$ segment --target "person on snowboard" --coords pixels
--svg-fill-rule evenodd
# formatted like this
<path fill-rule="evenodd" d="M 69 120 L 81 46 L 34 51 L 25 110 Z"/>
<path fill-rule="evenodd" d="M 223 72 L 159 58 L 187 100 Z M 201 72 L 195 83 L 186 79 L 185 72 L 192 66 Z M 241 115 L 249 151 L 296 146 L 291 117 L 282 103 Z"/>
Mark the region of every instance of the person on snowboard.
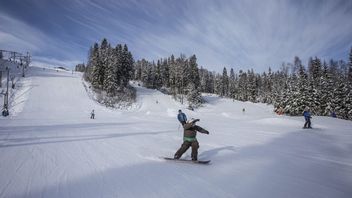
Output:
<path fill-rule="evenodd" d="M 206 134 L 209 134 L 209 132 L 201 127 L 196 125 L 195 123 L 198 121 L 201 121 L 198 119 L 192 119 L 183 125 L 184 128 L 184 132 L 183 143 L 179 149 L 177 151 L 174 156 L 174 159 L 178 159 L 187 151 L 189 147 L 192 147 L 192 154 L 191 152 L 192 161 L 197 161 L 198 152 L 199 144 L 196 138 L 197 131 L 198 132 Z"/>
<path fill-rule="evenodd" d="M 182 126 L 185 124 L 186 124 L 187 120 L 187 118 L 185 114 L 180 110 L 178 112 L 178 116 L 177 117 Z"/>
<path fill-rule="evenodd" d="M 310 122 L 311 116 L 311 115 L 308 107 L 306 107 L 303 113 L 303 115 L 305 119 L 306 122 L 305 123 L 303 128 L 312 128 L 311 125 L 311 120 Z"/>

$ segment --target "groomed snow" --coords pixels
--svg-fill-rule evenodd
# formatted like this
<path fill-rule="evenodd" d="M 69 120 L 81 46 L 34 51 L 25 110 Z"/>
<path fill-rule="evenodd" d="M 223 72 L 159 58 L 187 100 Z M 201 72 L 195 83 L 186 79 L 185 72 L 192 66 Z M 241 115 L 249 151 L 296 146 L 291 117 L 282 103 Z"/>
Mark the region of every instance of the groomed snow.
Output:
<path fill-rule="evenodd" d="M 313 130 L 302 130 L 303 121 L 301 117 L 280 116 L 273 114 L 271 106 L 229 100 L 212 95 L 203 95 L 208 103 L 196 111 L 189 111 L 170 97 L 155 90 L 146 89 L 134 84 L 137 90 L 137 101 L 133 108 L 128 110 L 114 110 L 103 107 L 90 99 L 82 83 L 81 74 L 31 67 L 28 76 L 21 81 L 21 85 L 15 94 L 11 115 L 0 119 L 0 197 L 16 198 L 21 197 L 46 197 L 50 198 L 77 197 L 93 198 L 100 197 L 203 197 L 266 197 L 270 198 L 295 197 L 343 197 L 352 198 L 352 122 L 325 117 L 313 117 Z M 160 159 L 161 156 L 172 156 L 182 143 L 182 130 L 176 118 L 178 108 L 183 110 L 188 116 L 200 119 L 199 125 L 209 130 L 211 135 L 198 134 L 200 144 L 199 159 L 211 159 L 211 165 L 201 165 L 169 162 Z M 96 120 L 88 119 L 93 108 L 96 113 Z M 190 159 L 190 150 L 182 157 Z"/>

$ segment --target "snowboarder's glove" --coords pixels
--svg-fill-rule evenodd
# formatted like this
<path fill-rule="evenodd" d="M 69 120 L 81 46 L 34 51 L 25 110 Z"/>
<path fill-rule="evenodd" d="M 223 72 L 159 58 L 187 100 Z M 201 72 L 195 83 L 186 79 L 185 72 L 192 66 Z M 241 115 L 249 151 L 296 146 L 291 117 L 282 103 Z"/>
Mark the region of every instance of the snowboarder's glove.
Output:
<path fill-rule="evenodd" d="M 209 131 L 204 131 L 206 132 L 204 133 L 209 135 Z"/>
<path fill-rule="evenodd" d="M 196 122 L 200 121 L 200 119 L 195 119 L 193 122 L 195 123 Z"/>

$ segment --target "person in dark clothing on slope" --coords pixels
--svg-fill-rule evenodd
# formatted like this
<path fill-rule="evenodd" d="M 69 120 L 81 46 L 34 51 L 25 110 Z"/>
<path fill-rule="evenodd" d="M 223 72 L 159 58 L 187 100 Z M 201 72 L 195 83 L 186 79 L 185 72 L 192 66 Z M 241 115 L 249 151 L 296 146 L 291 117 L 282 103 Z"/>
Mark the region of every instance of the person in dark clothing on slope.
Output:
<path fill-rule="evenodd" d="M 177 117 L 182 126 L 185 124 L 186 124 L 187 120 L 187 118 L 185 114 L 180 110 L 178 112 L 178 116 Z"/>
<path fill-rule="evenodd" d="M 91 115 L 90 119 L 95 119 L 95 117 L 94 108 L 91 113 Z"/>
<path fill-rule="evenodd" d="M 198 152 L 199 144 L 196 138 L 197 131 L 198 132 L 206 134 L 209 134 L 209 132 L 201 127 L 195 124 L 199 119 L 192 120 L 194 119 L 192 119 L 182 126 L 184 127 L 184 132 L 183 143 L 179 149 L 177 151 L 174 156 L 174 159 L 178 159 L 187 151 L 189 147 L 192 147 L 192 151 L 191 156 L 193 161 L 197 161 L 198 159 Z"/>
<path fill-rule="evenodd" d="M 311 125 L 311 120 L 310 122 L 311 116 L 311 115 L 308 107 L 306 107 L 303 113 L 303 115 L 305 119 L 305 123 L 303 128 L 312 128 Z"/>

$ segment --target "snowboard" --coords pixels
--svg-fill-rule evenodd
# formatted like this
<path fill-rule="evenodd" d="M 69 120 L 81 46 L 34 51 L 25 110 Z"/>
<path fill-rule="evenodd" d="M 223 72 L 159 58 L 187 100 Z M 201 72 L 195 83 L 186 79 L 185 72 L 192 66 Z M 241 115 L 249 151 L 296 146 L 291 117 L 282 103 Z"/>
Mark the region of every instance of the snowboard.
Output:
<path fill-rule="evenodd" d="M 199 160 L 195 161 L 184 159 L 176 159 L 168 157 L 163 157 L 163 159 L 172 161 L 181 162 L 187 163 L 202 164 L 210 164 L 208 163 L 212 160 Z"/>

